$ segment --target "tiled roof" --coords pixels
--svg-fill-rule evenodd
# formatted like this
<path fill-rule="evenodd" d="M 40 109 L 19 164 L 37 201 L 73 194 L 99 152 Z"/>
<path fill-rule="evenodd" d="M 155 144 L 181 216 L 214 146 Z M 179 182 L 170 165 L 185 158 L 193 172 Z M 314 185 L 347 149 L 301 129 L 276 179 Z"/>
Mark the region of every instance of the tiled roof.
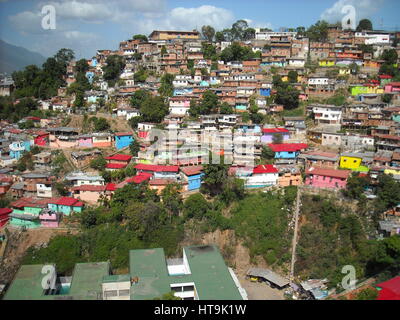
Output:
<path fill-rule="evenodd" d="M 114 136 L 131 136 L 134 134 L 131 132 L 119 132 L 114 134 L 116 135 Z"/>
<path fill-rule="evenodd" d="M 203 167 L 204 166 L 190 166 L 188 167 L 182 167 L 181 170 L 185 175 L 189 176 L 196 175 L 202 173 Z"/>
<path fill-rule="evenodd" d="M 350 174 L 351 171 L 349 170 L 343 170 L 327 169 L 311 167 L 307 171 L 306 169 L 306 174 L 309 175 L 316 175 L 332 177 L 337 178 L 347 179 Z"/>

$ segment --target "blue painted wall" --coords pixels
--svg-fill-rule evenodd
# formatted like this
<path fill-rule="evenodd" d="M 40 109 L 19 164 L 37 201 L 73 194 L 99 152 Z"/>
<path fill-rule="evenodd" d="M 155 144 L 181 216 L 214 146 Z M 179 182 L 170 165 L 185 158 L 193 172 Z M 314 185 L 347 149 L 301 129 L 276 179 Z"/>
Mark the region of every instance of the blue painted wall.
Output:
<path fill-rule="evenodd" d="M 188 177 L 188 191 L 195 190 L 199 189 L 201 186 L 202 175 L 203 177 L 204 173 L 203 173 L 200 174 L 191 176 Z"/>
<path fill-rule="evenodd" d="M 130 145 L 130 143 L 134 141 L 133 137 L 131 136 L 115 136 L 115 146 L 117 149 L 121 149 L 126 147 Z"/>
<path fill-rule="evenodd" d="M 299 154 L 299 152 L 275 152 L 275 159 L 296 159 Z"/>

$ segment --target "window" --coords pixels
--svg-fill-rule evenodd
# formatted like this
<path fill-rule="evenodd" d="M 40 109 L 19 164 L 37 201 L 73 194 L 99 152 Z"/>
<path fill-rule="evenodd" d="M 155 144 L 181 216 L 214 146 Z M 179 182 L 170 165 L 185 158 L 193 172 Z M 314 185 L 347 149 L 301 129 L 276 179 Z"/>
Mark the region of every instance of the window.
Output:
<path fill-rule="evenodd" d="M 130 290 L 128 289 L 124 290 L 119 290 L 119 296 L 129 296 L 130 294 Z"/>
<path fill-rule="evenodd" d="M 106 291 L 105 290 L 104 295 L 106 298 L 113 297 L 117 297 L 118 295 L 118 291 L 116 290 L 108 290 L 110 291 Z"/>

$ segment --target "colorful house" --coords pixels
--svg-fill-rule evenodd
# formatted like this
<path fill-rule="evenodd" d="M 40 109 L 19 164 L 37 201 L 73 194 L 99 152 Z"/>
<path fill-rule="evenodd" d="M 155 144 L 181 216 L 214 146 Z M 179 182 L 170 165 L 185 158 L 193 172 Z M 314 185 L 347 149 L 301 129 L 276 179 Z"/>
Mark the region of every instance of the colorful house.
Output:
<path fill-rule="evenodd" d="M 384 91 L 385 93 L 400 92 L 400 82 L 391 82 L 385 85 L 385 89 Z"/>
<path fill-rule="evenodd" d="M 115 133 L 115 146 L 117 149 L 121 149 L 129 146 L 134 140 L 132 132 L 124 133 L 120 132 L 122 133 Z"/>
<path fill-rule="evenodd" d="M 340 157 L 340 168 L 346 169 L 350 169 L 352 170 L 356 169 L 361 166 L 362 161 L 362 157 L 361 153 L 360 155 L 352 153 L 343 153 Z"/>
<path fill-rule="evenodd" d="M 282 136 L 282 141 L 285 141 L 289 139 L 290 135 L 290 133 L 288 129 L 282 128 L 264 128 L 263 130 L 262 128 L 262 133 L 261 142 L 266 144 L 274 142 L 273 141 L 274 136 Z"/>
<path fill-rule="evenodd" d="M 12 213 L 13 210 L 8 208 L 0 208 L 0 228 L 4 226 L 9 220 L 9 214 Z"/>
<path fill-rule="evenodd" d="M 70 197 L 61 197 L 63 198 L 55 199 L 51 199 L 48 203 L 48 208 L 54 211 L 54 212 L 58 212 L 68 216 L 73 212 L 82 212 L 84 205 L 82 202 L 74 198 Z"/>
<path fill-rule="evenodd" d="M 319 62 L 319 66 L 322 67 L 331 67 L 335 66 L 335 59 L 325 58 L 327 59 L 321 59 Z"/>
<path fill-rule="evenodd" d="M 49 133 L 45 131 L 40 131 L 33 134 L 34 140 L 34 144 L 40 146 L 45 146 L 49 144 Z"/>
<path fill-rule="evenodd" d="M 245 180 L 245 188 L 263 188 L 268 186 L 272 186 L 277 184 L 279 174 L 277 168 L 272 165 L 260 165 L 253 168 L 241 168 L 236 171 L 236 176 L 241 179 Z"/>
<path fill-rule="evenodd" d="M 29 152 L 31 146 L 30 141 L 14 141 L 16 142 L 12 142 L 9 146 L 10 151 L 9 155 L 13 158 L 19 160 L 22 156 L 25 151 Z"/>
<path fill-rule="evenodd" d="M 30 198 L 22 198 L 12 203 L 9 205 L 13 208 L 13 212 L 9 214 L 10 218 L 10 225 L 15 227 L 36 228 L 40 227 L 41 225 L 39 216 L 43 209 L 47 207 L 45 201 L 40 201 Z"/>
<path fill-rule="evenodd" d="M 203 167 L 201 166 L 188 166 L 190 167 L 185 167 L 181 168 L 181 171 L 183 175 L 184 180 L 187 181 L 187 191 L 197 190 L 201 188 L 202 178 L 204 175 L 203 171 L 202 173 Z"/>
<path fill-rule="evenodd" d="M 308 145 L 303 143 L 289 143 L 285 144 L 268 144 L 268 145 L 273 152 L 275 152 L 275 159 L 297 159 L 298 155 L 299 155 L 301 150 L 309 148 L 308 147 Z"/>
<path fill-rule="evenodd" d="M 306 176 L 305 185 L 321 188 L 344 189 L 347 184 L 347 180 L 351 172 L 350 170 L 343 170 L 327 169 L 311 167 L 306 172 Z"/>
<path fill-rule="evenodd" d="M 83 135 L 79 136 L 78 141 L 78 147 L 85 148 L 92 148 L 93 146 L 93 139 L 92 135 L 88 134 L 89 135 Z"/>
<path fill-rule="evenodd" d="M 385 90 L 379 87 L 378 86 L 370 85 L 357 85 L 351 87 L 351 95 L 356 96 L 362 94 L 381 94 L 389 91 L 386 91 L 386 87 L 385 85 Z"/>

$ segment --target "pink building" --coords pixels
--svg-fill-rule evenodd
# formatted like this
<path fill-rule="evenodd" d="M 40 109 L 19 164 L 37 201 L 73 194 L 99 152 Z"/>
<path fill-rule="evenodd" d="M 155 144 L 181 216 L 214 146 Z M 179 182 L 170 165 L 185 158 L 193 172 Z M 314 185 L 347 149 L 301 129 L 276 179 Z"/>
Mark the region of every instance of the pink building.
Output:
<path fill-rule="evenodd" d="M 343 170 L 327 169 L 311 167 L 306 172 L 306 176 L 305 185 L 308 185 L 319 188 L 323 188 L 344 189 L 347 183 L 347 179 L 352 171 L 348 170 Z"/>
<path fill-rule="evenodd" d="M 61 215 L 60 214 L 50 210 L 43 210 L 42 213 L 40 213 L 39 217 L 41 225 L 44 227 L 53 228 L 58 228 Z"/>

